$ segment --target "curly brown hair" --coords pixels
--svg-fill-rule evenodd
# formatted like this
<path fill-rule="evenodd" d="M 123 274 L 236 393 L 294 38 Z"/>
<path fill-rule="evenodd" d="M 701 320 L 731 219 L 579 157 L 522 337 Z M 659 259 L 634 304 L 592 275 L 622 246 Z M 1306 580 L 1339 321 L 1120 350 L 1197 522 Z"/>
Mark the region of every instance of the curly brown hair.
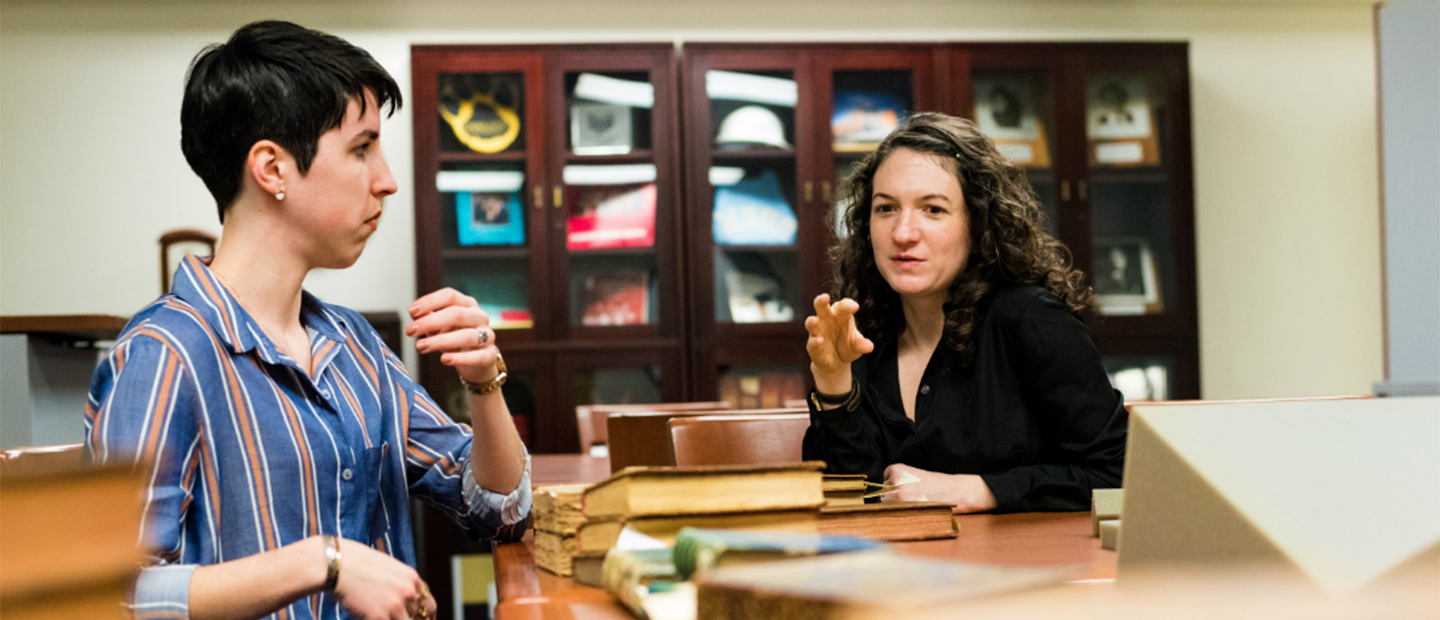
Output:
<path fill-rule="evenodd" d="M 1068 249 L 1045 230 L 1045 216 L 1023 171 L 1009 162 L 971 120 L 928 111 L 911 116 L 858 165 L 841 187 L 839 204 L 846 205 L 842 225 L 850 234 L 836 234 L 839 240 L 829 253 L 834 269 L 834 296 L 854 298 L 860 307 L 856 317 L 858 328 L 869 337 L 898 337 L 906 325 L 900 299 L 878 270 L 871 239 L 870 222 L 874 175 L 879 167 L 895 151 L 903 149 L 932 154 L 959 179 L 969 220 L 970 253 L 965 267 L 951 284 L 944 308 L 945 324 L 942 342 L 968 362 L 973 354 L 974 336 L 987 295 L 1008 285 L 1041 285 L 1078 313 L 1090 311 L 1092 293 L 1082 273 L 1072 268 Z"/>

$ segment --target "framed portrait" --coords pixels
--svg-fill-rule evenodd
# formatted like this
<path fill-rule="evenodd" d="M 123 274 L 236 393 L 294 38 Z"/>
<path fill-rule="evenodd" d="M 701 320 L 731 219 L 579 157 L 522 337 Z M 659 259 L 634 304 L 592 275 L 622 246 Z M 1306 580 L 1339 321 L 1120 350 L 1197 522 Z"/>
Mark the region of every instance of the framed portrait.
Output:
<path fill-rule="evenodd" d="M 518 191 L 505 192 L 495 191 L 456 192 L 456 213 L 459 244 L 464 245 L 523 245 L 525 241 L 523 218 L 523 209 Z"/>
<path fill-rule="evenodd" d="M 1087 134 L 1090 141 L 1089 158 L 1091 166 L 1123 166 L 1158 165 L 1160 161 L 1154 97 L 1149 78 L 1139 74 L 1096 75 L 1087 82 L 1086 91 L 1087 108 L 1086 117 Z"/>
<path fill-rule="evenodd" d="M 1125 237 L 1096 239 L 1093 246 L 1093 281 L 1096 301 L 1102 313 L 1108 315 L 1138 315 L 1158 313 L 1163 310 L 1154 256 L 1147 241 L 1142 238 Z"/>
<path fill-rule="evenodd" d="M 973 83 L 975 117 L 980 130 L 993 140 L 1003 154 L 1017 164 L 1029 167 L 1044 168 L 1051 166 L 1044 120 L 1041 110 L 1040 88 L 1033 80 L 1019 76 L 1002 77 L 977 77 Z"/>
<path fill-rule="evenodd" d="M 578 102 L 571 105 L 571 146 L 575 154 L 581 156 L 606 155 L 621 155 L 630 153 L 633 147 L 633 139 L 630 106 L 602 103 Z"/>

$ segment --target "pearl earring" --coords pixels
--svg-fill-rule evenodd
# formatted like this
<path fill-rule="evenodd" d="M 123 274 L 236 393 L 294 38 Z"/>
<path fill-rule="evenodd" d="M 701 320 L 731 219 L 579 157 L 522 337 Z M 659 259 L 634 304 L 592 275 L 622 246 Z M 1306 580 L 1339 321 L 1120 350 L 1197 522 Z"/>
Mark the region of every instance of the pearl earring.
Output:
<path fill-rule="evenodd" d="M 275 194 L 274 194 L 276 201 L 283 201 L 285 197 L 285 193 L 284 193 L 283 189 Z"/>

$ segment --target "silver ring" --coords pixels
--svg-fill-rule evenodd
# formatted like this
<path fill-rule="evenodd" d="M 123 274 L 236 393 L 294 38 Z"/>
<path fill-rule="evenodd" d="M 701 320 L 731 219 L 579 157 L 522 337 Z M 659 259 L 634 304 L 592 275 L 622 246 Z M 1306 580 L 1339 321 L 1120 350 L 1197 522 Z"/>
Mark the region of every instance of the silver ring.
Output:
<path fill-rule="evenodd" d="M 476 330 L 478 332 L 480 345 L 483 347 L 488 344 L 490 338 L 488 329 L 484 327 L 477 327 Z"/>

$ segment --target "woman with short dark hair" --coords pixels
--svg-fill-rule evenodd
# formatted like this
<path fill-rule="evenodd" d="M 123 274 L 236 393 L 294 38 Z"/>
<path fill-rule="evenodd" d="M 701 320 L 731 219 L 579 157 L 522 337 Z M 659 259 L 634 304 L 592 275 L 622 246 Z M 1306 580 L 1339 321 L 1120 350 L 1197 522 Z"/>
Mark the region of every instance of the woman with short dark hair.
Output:
<path fill-rule="evenodd" d="M 933 112 L 913 115 L 860 164 L 842 189 L 844 234 L 830 253 L 835 267 L 835 298 L 821 294 L 806 324 L 815 390 L 810 397 L 811 425 L 805 438 L 804 457 L 826 461 L 832 471 L 861 474 L 899 486 L 894 499 L 947 501 L 959 512 L 1088 509 L 1091 489 L 1120 486 L 1127 425 L 1120 395 L 1112 388 L 1080 314 L 1089 310 L 1091 293 L 1060 242 L 1045 231 L 1044 218 L 1023 171 L 1008 162 L 971 121 Z"/>

